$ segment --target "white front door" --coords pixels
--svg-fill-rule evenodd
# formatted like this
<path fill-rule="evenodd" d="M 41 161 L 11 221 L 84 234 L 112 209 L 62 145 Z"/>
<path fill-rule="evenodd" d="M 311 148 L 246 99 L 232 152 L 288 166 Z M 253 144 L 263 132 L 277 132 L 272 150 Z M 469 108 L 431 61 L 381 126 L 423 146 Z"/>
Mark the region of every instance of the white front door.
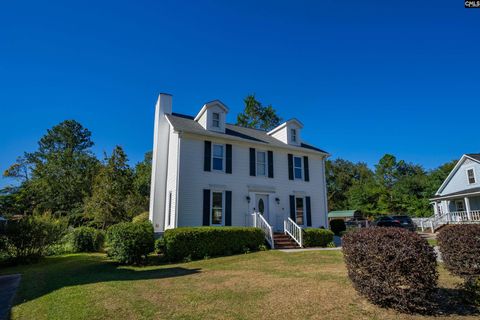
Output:
<path fill-rule="evenodd" d="M 269 196 L 265 194 L 256 194 L 255 197 L 255 204 L 254 211 L 258 212 L 263 215 L 266 220 L 270 223 L 269 216 Z"/>

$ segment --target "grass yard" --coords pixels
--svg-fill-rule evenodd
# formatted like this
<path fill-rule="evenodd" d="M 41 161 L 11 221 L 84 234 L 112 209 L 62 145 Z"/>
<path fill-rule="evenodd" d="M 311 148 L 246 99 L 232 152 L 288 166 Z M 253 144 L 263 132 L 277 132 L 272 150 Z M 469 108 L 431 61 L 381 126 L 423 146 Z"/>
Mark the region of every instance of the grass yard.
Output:
<path fill-rule="evenodd" d="M 80 254 L 46 258 L 38 264 L 2 269 L 0 273 L 22 273 L 23 277 L 12 313 L 12 319 L 241 319 L 419 319 L 424 317 L 417 315 L 411 316 L 375 307 L 356 294 L 347 277 L 341 251 L 313 251 L 294 253 L 284 253 L 276 251 L 268 251 L 235 256 L 218 258 L 187 263 L 144 267 L 123 267 L 111 262 L 102 254 Z M 450 295 L 459 279 L 450 276 L 442 269 L 439 283 L 446 295 Z M 479 319 L 467 311 L 448 307 L 447 314 L 434 319 Z"/>

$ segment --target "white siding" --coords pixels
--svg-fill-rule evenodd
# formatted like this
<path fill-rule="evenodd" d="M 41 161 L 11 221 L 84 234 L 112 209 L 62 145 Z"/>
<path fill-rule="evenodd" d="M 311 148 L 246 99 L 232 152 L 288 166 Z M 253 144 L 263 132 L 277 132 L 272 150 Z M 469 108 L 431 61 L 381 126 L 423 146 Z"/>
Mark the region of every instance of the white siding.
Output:
<path fill-rule="evenodd" d="M 178 134 L 172 128 L 170 131 L 168 159 L 167 166 L 167 172 L 165 202 L 165 229 L 172 228 L 175 226 L 177 202 L 177 192 L 178 170 L 178 164 L 179 138 Z M 169 209 L 169 193 L 172 192 L 171 207 Z M 168 224 L 169 220 L 168 214 L 170 214 L 170 224 Z"/>
<path fill-rule="evenodd" d="M 480 164 L 467 158 L 461 165 L 455 173 L 447 184 L 439 194 L 440 195 L 448 194 L 461 191 L 480 187 Z M 467 176 L 467 169 L 474 169 L 476 179 L 476 183 L 472 184 L 469 184 Z"/>
<path fill-rule="evenodd" d="M 321 156 L 306 152 L 304 154 L 292 153 L 299 156 L 309 155 L 309 182 L 288 179 L 288 159 L 287 154 L 292 152 L 284 149 L 276 148 L 262 148 L 273 151 L 274 161 L 274 178 L 262 177 L 250 177 L 249 172 L 249 144 L 217 139 L 206 138 L 184 134 L 181 139 L 180 154 L 178 217 L 178 226 L 197 226 L 202 224 L 203 212 L 203 189 L 222 189 L 232 191 L 232 226 L 243 226 L 250 225 L 249 216 L 253 209 L 253 198 L 249 205 L 245 197 L 250 195 L 248 186 L 254 185 L 266 189 L 274 189 L 276 192 L 269 194 L 270 221 L 272 225 L 280 227 L 285 219 L 290 215 L 289 202 L 289 196 L 295 193 L 311 197 L 312 227 L 327 226 L 327 208 L 325 194 L 324 162 Z M 233 173 L 229 174 L 214 171 L 204 172 L 204 140 L 208 140 L 214 143 L 232 143 L 232 163 Z M 275 200 L 278 196 L 281 201 L 278 205 Z"/>

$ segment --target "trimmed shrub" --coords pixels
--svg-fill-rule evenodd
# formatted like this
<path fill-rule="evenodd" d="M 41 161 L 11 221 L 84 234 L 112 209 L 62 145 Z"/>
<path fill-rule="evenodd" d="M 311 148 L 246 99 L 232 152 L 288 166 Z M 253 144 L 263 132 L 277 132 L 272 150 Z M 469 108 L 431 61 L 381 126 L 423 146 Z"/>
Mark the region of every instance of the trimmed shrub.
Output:
<path fill-rule="evenodd" d="M 153 252 L 155 239 L 153 226 L 149 222 L 139 223 L 124 222 L 111 226 L 107 231 L 107 239 L 109 247 L 107 251 L 109 257 L 121 263 L 128 264 L 141 264 L 145 262 L 149 253 Z"/>
<path fill-rule="evenodd" d="M 480 224 L 466 224 L 464 225 L 456 225 L 446 226 L 437 237 L 438 243 L 444 264 L 447 270 L 453 274 L 464 278 L 464 288 L 471 292 L 472 298 L 480 302 Z"/>
<path fill-rule="evenodd" d="M 334 219 L 330 221 L 330 228 L 333 233 L 338 236 L 340 236 L 341 232 L 346 231 L 346 226 L 344 220 L 340 219 Z"/>
<path fill-rule="evenodd" d="M 9 221 L 5 228 L 2 238 L 2 249 L 4 257 L 15 262 L 31 262 L 45 255 L 48 251 L 49 247 L 59 241 L 65 233 L 66 227 L 62 221 L 43 216 L 30 216 L 15 220 Z"/>
<path fill-rule="evenodd" d="M 326 247 L 329 243 L 333 241 L 334 234 L 331 230 L 316 228 L 307 228 L 303 230 L 303 243 L 305 247 Z"/>
<path fill-rule="evenodd" d="M 166 230 L 164 236 L 167 257 L 173 261 L 178 261 L 188 259 L 201 259 L 205 257 L 209 257 L 235 254 L 259 250 L 259 246 L 265 243 L 263 231 L 259 228 L 247 227 L 182 227 L 180 228 Z"/>
<path fill-rule="evenodd" d="M 161 254 L 165 253 L 165 241 L 163 237 L 162 237 L 155 240 L 155 251 L 157 254 Z"/>
<path fill-rule="evenodd" d="M 104 240 L 104 235 L 103 231 L 90 227 L 80 227 L 72 230 L 70 239 L 72 246 L 72 250 L 75 252 L 97 252 L 101 250 L 103 246 Z"/>
<path fill-rule="evenodd" d="M 355 232 L 349 232 L 343 238 L 343 251 L 349 277 L 355 289 L 373 303 L 383 307 L 389 307 L 406 312 L 429 312 L 432 305 L 430 301 L 435 290 L 438 278 L 438 273 L 436 269 L 436 256 L 432 247 L 416 233 L 400 228 L 373 228 L 360 229 Z"/>
<path fill-rule="evenodd" d="M 133 223 L 139 223 L 148 222 L 149 220 L 149 212 L 147 211 L 145 212 L 143 212 L 138 215 L 134 216 L 132 220 Z"/>

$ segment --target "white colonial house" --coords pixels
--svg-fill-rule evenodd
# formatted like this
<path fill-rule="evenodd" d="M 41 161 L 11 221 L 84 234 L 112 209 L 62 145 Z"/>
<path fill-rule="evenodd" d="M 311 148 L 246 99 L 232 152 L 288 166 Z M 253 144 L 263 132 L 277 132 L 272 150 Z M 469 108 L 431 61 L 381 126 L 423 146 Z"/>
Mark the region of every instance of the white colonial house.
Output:
<path fill-rule="evenodd" d="M 161 233 L 166 229 L 184 226 L 258 226 L 265 231 L 267 240 L 273 245 L 275 232 L 285 233 L 301 245 L 301 227 L 328 227 L 325 173 L 325 163 L 328 153 L 304 142 L 302 138 L 302 123 L 295 119 L 289 120 L 268 132 L 225 123 L 229 108 L 217 100 L 205 104 L 195 116 L 172 113 L 172 95 L 160 94 L 156 105 L 150 207 L 150 217 L 156 233 Z"/>
<path fill-rule="evenodd" d="M 464 154 L 461 158 L 438 190 L 433 198 L 430 200 L 434 210 L 434 216 L 420 222 L 423 226 L 422 228 L 428 227 L 434 230 L 446 224 L 467 223 L 480 223 L 480 154 Z"/>

